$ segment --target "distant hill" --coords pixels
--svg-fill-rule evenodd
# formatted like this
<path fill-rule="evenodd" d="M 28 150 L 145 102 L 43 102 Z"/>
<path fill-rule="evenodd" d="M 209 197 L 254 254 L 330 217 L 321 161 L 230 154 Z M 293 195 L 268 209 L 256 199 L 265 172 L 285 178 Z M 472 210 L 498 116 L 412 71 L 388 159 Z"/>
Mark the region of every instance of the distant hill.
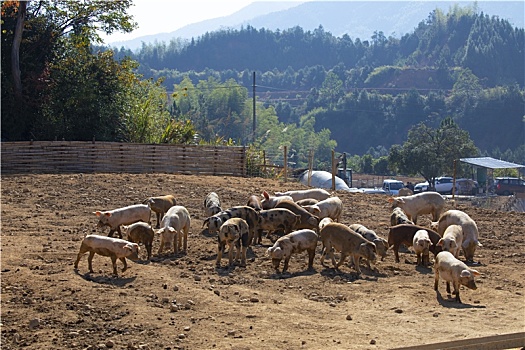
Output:
<path fill-rule="evenodd" d="M 266 2 L 262 1 L 253 3 L 232 15 L 204 21 L 186 26 L 170 33 L 162 33 L 140 37 L 132 40 L 120 42 L 110 42 L 110 46 L 119 47 L 123 46 L 133 50 L 141 47 L 142 42 L 149 43 L 164 41 L 168 42 L 173 38 L 180 38 L 187 39 L 196 38 L 206 33 L 226 28 L 239 29 L 248 25 L 258 29 L 263 28 L 274 30 L 281 30 L 299 26 L 306 30 L 313 30 L 321 26 L 327 31 L 338 37 L 347 34 L 352 38 L 367 40 L 373 35 L 374 31 L 382 31 L 385 36 L 399 37 L 410 32 L 437 7 L 447 13 L 453 5 L 466 6 L 472 6 L 474 2 L 463 1 L 459 2 L 443 1 L 317 1 L 301 3 L 293 2 Z M 480 11 L 508 20 L 515 27 L 524 28 L 525 1 L 478 1 L 477 5 Z"/>
<path fill-rule="evenodd" d="M 253 3 L 247 6 L 231 15 L 207 20 L 185 26 L 175 31 L 167 33 L 161 33 L 139 37 L 131 40 L 114 42 L 109 42 L 109 45 L 119 47 L 123 46 L 133 50 L 140 48 L 143 42 L 148 43 L 152 43 L 156 41 L 161 42 L 163 41 L 168 42 L 173 38 L 191 39 L 192 37 L 196 38 L 208 32 L 219 30 L 225 28 L 240 28 L 241 24 L 252 19 L 269 16 L 273 13 L 283 11 L 291 7 L 302 5 L 300 2 L 291 2 L 287 1 L 277 2 L 270 2 L 262 1 Z"/>

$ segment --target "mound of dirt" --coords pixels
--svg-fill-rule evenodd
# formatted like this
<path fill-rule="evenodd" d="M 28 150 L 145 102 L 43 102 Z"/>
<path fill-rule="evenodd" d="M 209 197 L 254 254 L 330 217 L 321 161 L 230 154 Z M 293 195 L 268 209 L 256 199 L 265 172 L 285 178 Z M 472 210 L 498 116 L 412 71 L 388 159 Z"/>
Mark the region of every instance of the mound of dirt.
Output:
<path fill-rule="evenodd" d="M 384 349 L 516 332 L 525 330 L 524 268 L 525 258 L 525 213 L 474 207 L 471 201 L 447 202 L 447 209 L 457 208 L 466 212 L 478 223 L 482 246 L 476 253 L 477 269 L 483 274 L 478 280 L 478 290 L 461 289 L 462 305 L 445 292 L 445 283 L 440 281 L 438 294 L 433 290 L 434 275 L 431 269 L 415 267 L 416 256 L 410 252 L 401 252 L 401 263 L 395 263 L 392 253 L 377 263 L 377 272 L 362 266 L 363 273 L 359 276 L 345 263 L 338 272 L 319 263 L 320 243 L 314 265 L 315 271 L 308 273 L 306 253 L 292 256 L 288 274 L 275 274 L 265 253 L 271 242 L 263 237 L 263 245 L 250 247 L 246 267 L 227 268 L 227 258 L 223 260 L 223 268 L 215 268 L 217 241 L 203 227 L 204 216 L 202 202 L 207 193 L 214 191 L 219 194 L 224 208 L 245 204 L 249 195 L 293 189 L 304 189 L 304 185 L 267 179 L 159 174 L 68 174 L 4 176 L 2 180 L 1 215 L 2 230 L 1 237 L 2 349 L 302 349 Z M 119 277 L 112 276 L 111 259 L 96 255 L 93 261 L 94 273 L 88 274 L 87 255 L 81 259 L 78 271 L 72 268 L 82 239 L 86 234 L 108 234 L 97 230 L 94 211 L 111 209 L 142 202 L 146 197 L 174 193 L 179 204 L 188 207 L 192 220 L 187 252 L 176 255 L 168 252 L 157 255 L 159 237 L 155 238 L 152 261 L 128 262 L 129 269 L 122 274 L 122 264 L 118 261 Z M 337 191 L 344 204 L 342 220 L 344 224 L 361 223 L 386 238 L 391 210 L 385 196 Z M 431 218 L 423 215 L 418 224 L 429 226 Z"/>

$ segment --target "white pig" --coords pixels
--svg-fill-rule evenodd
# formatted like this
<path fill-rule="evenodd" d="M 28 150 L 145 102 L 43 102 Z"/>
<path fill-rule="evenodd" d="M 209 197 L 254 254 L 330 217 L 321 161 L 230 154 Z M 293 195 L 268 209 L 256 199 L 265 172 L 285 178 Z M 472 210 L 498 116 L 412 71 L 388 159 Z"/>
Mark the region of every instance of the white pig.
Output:
<path fill-rule="evenodd" d="M 417 266 L 428 266 L 429 262 L 429 249 L 432 244 L 427 230 L 419 230 L 414 234 L 413 243 L 413 247 L 417 257 Z"/>
<path fill-rule="evenodd" d="M 184 238 L 183 246 L 183 250 L 187 252 L 187 240 L 191 222 L 190 215 L 187 209 L 183 206 L 173 206 L 167 212 L 162 220 L 160 229 L 156 231 L 161 236 L 158 254 L 161 254 L 164 247 L 173 244 L 174 253 L 178 253 Z"/>
<path fill-rule="evenodd" d="M 100 219 L 96 227 L 101 228 L 108 225 L 111 228 L 108 237 L 112 237 L 114 232 L 117 231 L 119 235 L 119 239 L 123 237 L 120 229 L 120 225 L 127 225 L 141 221 L 148 223 L 150 222 L 151 211 L 149 205 L 138 204 L 107 211 L 97 211 L 93 213 Z"/>
<path fill-rule="evenodd" d="M 442 250 L 450 252 L 454 255 L 457 259 L 461 250 L 463 239 L 463 231 L 461 225 L 449 225 L 445 230 L 442 238 L 438 241 L 437 245 L 442 247 Z"/>
<path fill-rule="evenodd" d="M 447 293 L 451 294 L 450 287 L 450 282 L 452 282 L 454 290 L 452 293 L 456 295 L 455 300 L 460 303 L 461 303 L 459 292 L 461 284 L 473 290 L 477 289 L 474 278 L 474 276 L 479 276 L 480 274 L 478 271 L 470 268 L 464 263 L 454 257 L 452 253 L 443 251 L 436 255 L 434 267 L 435 271 L 435 277 L 434 290 L 438 292 L 438 283 L 440 277 L 446 281 L 447 289 Z"/>

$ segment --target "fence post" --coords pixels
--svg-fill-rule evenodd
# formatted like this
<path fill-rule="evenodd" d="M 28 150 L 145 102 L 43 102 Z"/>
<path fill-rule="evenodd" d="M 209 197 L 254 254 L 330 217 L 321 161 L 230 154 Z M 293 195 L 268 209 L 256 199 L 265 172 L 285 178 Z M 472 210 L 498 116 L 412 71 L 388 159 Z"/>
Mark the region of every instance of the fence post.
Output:
<path fill-rule="evenodd" d="M 284 146 L 284 182 L 287 182 L 287 146 Z"/>
<path fill-rule="evenodd" d="M 311 178 L 312 174 L 313 162 L 314 153 L 313 149 L 310 149 L 309 158 L 309 162 L 308 179 L 307 184 L 309 188 L 311 185 Z"/>
<path fill-rule="evenodd" d="M 263 152 L 263 174 L 266 174 L 266 153 L 264 149 Z"/>
<path fill-rule="evenodd" d="M 332 149 L 331 154 L 331 162 L 332 184 L 332 190 L 335 191 L 335 155 L 335 151 L 336 150 Z"/>

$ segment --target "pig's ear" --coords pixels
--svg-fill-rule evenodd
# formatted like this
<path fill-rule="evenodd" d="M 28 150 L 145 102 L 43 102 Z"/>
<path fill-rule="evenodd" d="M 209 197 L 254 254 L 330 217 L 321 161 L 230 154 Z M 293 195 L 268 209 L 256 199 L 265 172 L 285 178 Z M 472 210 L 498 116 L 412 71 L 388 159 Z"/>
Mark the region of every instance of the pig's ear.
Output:
<path fill-rule="evenodd" d="M 443 239 L 440 239 L 436 245 L 439 246 L 443 246 Z"/>
<path fill-rule="evenodd" d="M 207 223 L 209 226 L 210 218 L 211 217 L 209 217 L 205 219 L 203 223 L 203 227 L 202 225 L 203 228 Z"/>
<path fill-rule="evenodd" d="M 480 275 L 480 273 L 478 271 L 470 269 L 465 269 L 461 271 L 460 277 L 470 277 L 474 275 L 475 276 Z"/>
<path fill-rule="evenodd" d="M 103 214 L 107 217 L 109 217 L 113 214 L 110 212 L 106 212 Z"/>
<path fill-rule="evenodd" d="M 176 232 L 176 230 L 172 227 L 168 227 L 168 230 L 172 233 Z"/>
<path fill-rule="evenodd" d="M 99 217 L 103 214 L 99 211 L 94 211 L 96 212 L 92 212 L 98 217 Z"/>
<path fill-rule="evenodd" d="M 390 203 L 392 203 L 395 199 L 392 197 L 390 197 L 386 200 Z"/>
<path fill-rule="evenodd" d="M 262 194 L 265 199 L 268 200 L 269 200 L 269 195 L 267 191 L 263 191 L 263 194 Z"/>
<path fill-rule="evenodd" d="M 130 244 L 126 244 L 123 248 L 130 251 L 131 253 L 133 250 L 133 246 Z"/>

